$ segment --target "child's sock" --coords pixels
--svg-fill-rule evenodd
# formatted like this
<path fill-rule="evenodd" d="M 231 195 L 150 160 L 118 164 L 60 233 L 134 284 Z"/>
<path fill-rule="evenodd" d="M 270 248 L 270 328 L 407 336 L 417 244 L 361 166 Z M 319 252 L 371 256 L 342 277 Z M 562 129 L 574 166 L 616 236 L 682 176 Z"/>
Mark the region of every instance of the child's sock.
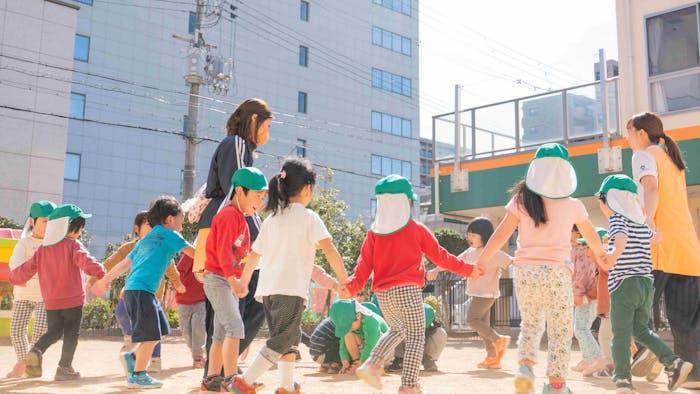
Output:
<path fill-rule="evenodd" d="M 293 375 L 294 369 L 294 362 L 283 361 L 279 361 L 278 366 L 280 377 L 280 387 L 281 387 L 288 391 L 295 391 Z"/>
<path fill-rule="evenodd" d="M 242 377 L 246 383 L 251 384 L 274 365 L 273 363 L 266 359 L 263 355 L 259 353 L 246 371 Z"/>

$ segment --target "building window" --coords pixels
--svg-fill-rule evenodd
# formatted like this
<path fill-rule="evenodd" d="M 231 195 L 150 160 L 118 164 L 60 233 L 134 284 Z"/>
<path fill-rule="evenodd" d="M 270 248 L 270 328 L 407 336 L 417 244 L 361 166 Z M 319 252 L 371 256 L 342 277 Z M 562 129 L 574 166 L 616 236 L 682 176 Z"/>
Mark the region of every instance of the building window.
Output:
<path fill-rule="evenodd" d="M 194 34 L 196 25 L 196 13 L 194 12 L 189 12 L 188 23 L 188 31 L 190 34 Z"/>
<path fill-rule="evenodd" d="M 306 140 L 302 139 L 297 139 L 296 150 L 296 155 L 299 157 L 306 157 Z"/>
<path fill-rule="evenodd" d="M 373 68 L 372 71 L 372 86 L 378 88 L 409 97 L 412 96 L 411 79 L 379 69 Z"/>
<path fill-rule="evenodd" d="M 304 46 L 300 46 L 299 49 L 299 65 L 304 66 L 308 66 L 308 47 Z"/>
<path fill-rule="evenodd" d="M 411 0 L 373 0 L 374 3 L 397 12 L 404 14 L 411 17 Z"/>
<path fill-rule="evenodd" d="M 411 162 L 375 155 L 371 155 L 371 174 L 385 176 L 392 174 L 397 174 L 405 177 L 410 180 L 412 175 L 411 166 Z"/>
<path fill-rule="evenodd" d="M 74 55 L 74 59 L 77 60 L 87 62 L 89 61 L 89 57 L 90 37 L 82 35 L 76 34 L 75 37 Z"/>
<path fill-rule="evenodd" d="M 372 130 L 378 131 L 404 137 L 411 137 L 412 129 L 411 124 L 411 120 L 387 114 L 382 113 L 375 111 L 371 111 L 371 126 Z"/>
<path fill-rule="evenodd" d="M 85 108 L 86 96 L 83 94 L 75 93 L 71 93 L 70 99 L 70 103 L 69 116 L 72 118 L 84 119 L 85 112 Z"/>
<path fill-rule="evenodd" d="M 372 29 L 372 44 L 409 56 L 411 56 L 411 39 L 375 26 Z"/>
<path fill-rule="evenodd" d="M 79 181 L 80 177 L 80 173 L 81 155 L 76 153 L 66 153 L 65 161 L 64 174 L 64 180 Z"/>
<path fill-rule="evenodd" d="M 304 21 L 309 21 L 309 2 L 307 1 L 302 0 L 300 3 L 300 19 Z"/>
<path fill-rule="evenodd" d="M 371 199 L 370 202 L 370 212 L 371 220 L 374 220 L 375 216 L 376 218 L 377 204 L 377 199 Z"/>
<path fill-rule="evenodd" d="M 691 108 L 700 107 L 700 57 L 697 7 L 693 6 L 646 18 L 648 69 L 652 110 L 656 112 L 667 113 Z"/>
<path fill-rule="evenodd" d="M 76 1 L 84 4 L 91 5 L 93 4 L 93 0 L 74 0 Z"/>
<path fill-rule="evenodd" d="M 303 92 L 298 92 L 298 112 L 303 113 L 307 113 L 307 93 Z"/>

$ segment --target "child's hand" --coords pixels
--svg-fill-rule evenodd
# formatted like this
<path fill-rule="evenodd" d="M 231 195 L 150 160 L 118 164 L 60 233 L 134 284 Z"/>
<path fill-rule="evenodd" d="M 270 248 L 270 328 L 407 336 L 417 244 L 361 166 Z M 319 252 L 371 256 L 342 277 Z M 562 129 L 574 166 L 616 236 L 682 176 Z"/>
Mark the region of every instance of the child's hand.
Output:
<path fill-rule="evenodd" d="M 356 370 L 362 365 L 360 361 L 358 360 L 355 361 L 349 368 L 348 372 L 346 373 L 353 375 L 354 375 Z"/>
<path fill-rule="evenodd" d="M 233 278 L 229 278 L 229 282 L 232 288 L 232 292 L 239 298 L 244 298 L 248 293 L 248 288 L 247 284 L 245 284 L 240 280 Z"/>
<path fill-rule="evenodd" d="M 338 373 L 341 374 L 343 374 L 348 373 L 350 366 L 350 364 L 348 360 L 342 360 L 342 366 Z"/>
<path fill-rule="evenodd" d="M 345 285 L 340 285 L 338 289 L 339 294 L 340 292 L 340 297 L 343 299 L 350 299 L 353 297 L 352 296 L 350 292 Z"/>
<path fill-rule="evenodd" d="M 176 291 L 176 292 L 180 293 L 184 293 L 186 292 L 186 288 L 183 284 L 179 284 L 181 285 L 174 287 Z"/>
<path fill-rule="evenodd" d="M 469 274 L 469 278 L 475 280 L 480 278 L 484 274 L 484 270 L 481 266 L 477 265 L 475 265 L 470 275 Z"/>
<path fill-rule="evenodd" d="M 657 231 L 653 233 L 651 240 L 650 238 L 650 243 L 656 245 L 661 243 L 663 239 L 663 233 L 657 230 Z"/>
<path fill-rule="evenodd" d="M 426 274 L 426 278 L 428 281 L 432 281 L 436 280 L 438 276 L 440 271 L 438 268 L 436 268 L 429 270 Z"/>

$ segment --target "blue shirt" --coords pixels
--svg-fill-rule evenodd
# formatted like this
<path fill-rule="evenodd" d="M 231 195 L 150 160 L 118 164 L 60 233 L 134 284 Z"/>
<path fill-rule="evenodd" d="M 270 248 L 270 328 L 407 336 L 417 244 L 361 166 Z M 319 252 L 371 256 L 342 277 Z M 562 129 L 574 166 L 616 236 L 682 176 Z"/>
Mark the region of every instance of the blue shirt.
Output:
<path fill-rule="evenodd" d="M 614 267 L 609 272 L 608 289 L 611 294 L 621 285 L 624 279 L 635 276 L 640 276 L 652 279 L 652 263 L 650 253 L 650 241 L 652 233 L 648 226 L 636 224 L 630 221 L 619 214 L 612 214 L 609 220 L 609 247 L 611 251 L 614 246 L 614 238 L 618 235 L 627 235 L 627 241 L 626 247 L 615 263 Z"/>
<path fill-rule="evenodd" d="M 126 280 L 124 290 L 142 290 L 155 294 L 159 287 L 165 272 L 174 255 L 188 245 L 187 241 L 176 231 L 170 230 L 158 225 L 151 230 L 145 237 L 138 242 L 128 257 L 132 260 L 132 264 L 131 271 Z"/>

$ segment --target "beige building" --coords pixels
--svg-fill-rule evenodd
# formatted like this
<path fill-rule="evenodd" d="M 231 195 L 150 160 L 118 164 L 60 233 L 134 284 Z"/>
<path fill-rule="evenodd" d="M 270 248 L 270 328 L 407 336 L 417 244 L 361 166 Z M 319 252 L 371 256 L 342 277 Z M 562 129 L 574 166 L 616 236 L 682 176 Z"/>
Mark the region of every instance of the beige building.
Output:
<path fill-rule="evenodd" d="M 67 130 L 71 91 L 75 35 L 78 6 L 76 2 L 53 0 L 10 0 L 0 2 L 0 215 L 22 222 L 32 202 L 41 199 L 49 199 L 57 203 L 61 202 L 63 193 L 64 161 L 66 157 Z"/>

